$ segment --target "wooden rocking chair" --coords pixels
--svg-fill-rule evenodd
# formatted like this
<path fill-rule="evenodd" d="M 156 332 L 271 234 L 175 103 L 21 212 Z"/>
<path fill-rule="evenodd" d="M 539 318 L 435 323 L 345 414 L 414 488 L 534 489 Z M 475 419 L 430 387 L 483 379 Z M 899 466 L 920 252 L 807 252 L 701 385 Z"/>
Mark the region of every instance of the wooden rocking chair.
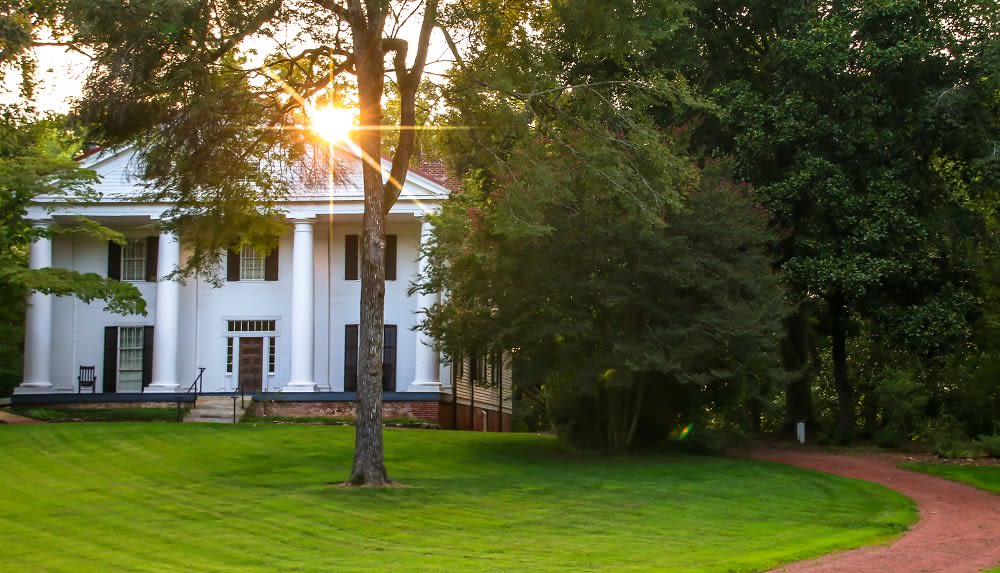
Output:
<path fill-rule="evenodd" d="M 81 393 L 84 388 L 89 388 L 92 394 L 96 392 L 96 379 L 95 366 L 79 366 L 78 385 L 78 394 Z"/>

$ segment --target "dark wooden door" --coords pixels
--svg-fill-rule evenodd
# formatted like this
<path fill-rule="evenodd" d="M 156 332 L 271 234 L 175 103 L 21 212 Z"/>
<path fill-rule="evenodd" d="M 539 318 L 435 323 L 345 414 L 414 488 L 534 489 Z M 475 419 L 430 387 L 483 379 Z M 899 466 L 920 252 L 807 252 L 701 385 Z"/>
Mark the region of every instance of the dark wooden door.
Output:
<path fill-rule="evenodd" d="M 244 392 L 262 392 L 263 372 L 263 337 L 241 337 L 239 347 L 239 389 Z"/>

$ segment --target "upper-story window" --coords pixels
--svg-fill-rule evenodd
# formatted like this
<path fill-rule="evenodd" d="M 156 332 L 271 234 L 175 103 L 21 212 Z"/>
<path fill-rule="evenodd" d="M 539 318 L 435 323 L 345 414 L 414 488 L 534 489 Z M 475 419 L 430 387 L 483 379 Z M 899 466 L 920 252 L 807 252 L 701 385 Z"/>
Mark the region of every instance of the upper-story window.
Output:
<path fill-rule="evenodd" d="M 229 250 L 227 257 L 227 281 L 278 281 L 278 249 L 276 248 L 265 256 L 249 245 L 244 245 L 239 251 Z"/>
<path fill-rule="evenodd" d="M 360 236 L 352 234 L 345 236 L 345 280 L 359 280 L 360 276 L 360 262 L 361 258 L 360 245 Z M 385 253 L 384 257 L 385 269 L 385 280 L 392 281 L 396 280 L 397 276 L 397 235 L 386 235 Z"/>
<path fill-rule="evenodd" d="M 157 278 L 158 237 L 128 238 L 124 244 L 110 242 L 108 252 L 108 277 L 125 281 L 146 281 L 155 282 Z"/>
<path fill-rule="evenodd" d="M 121 273 L 121 280 L 130 281 L 138 281 L 145 280 L 146 276 L 146 241 L 143 239 L 129 239 L 122 248 Z"/>
<path fill-rule="evenodd" d="M 265 274 L 265 257 L 259 255 L 255 249 L 248 245 L 244 245 L 240 253 L 240 280 L 264 280 Z"/>

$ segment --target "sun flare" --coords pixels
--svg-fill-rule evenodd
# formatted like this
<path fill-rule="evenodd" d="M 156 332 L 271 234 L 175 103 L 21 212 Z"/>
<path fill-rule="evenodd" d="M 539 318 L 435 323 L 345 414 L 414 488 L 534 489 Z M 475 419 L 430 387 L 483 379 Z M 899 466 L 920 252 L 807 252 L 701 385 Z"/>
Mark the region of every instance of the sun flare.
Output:
<path fill-rule="evenodd" d="M 351 131 L 355 128 L 354 121 L 355 117 L 353 111 L 349 109 L 327 106 L 311 109 L 308 114 L 312 130 L 326 141 L 332 143 L 347 139 Z"/>

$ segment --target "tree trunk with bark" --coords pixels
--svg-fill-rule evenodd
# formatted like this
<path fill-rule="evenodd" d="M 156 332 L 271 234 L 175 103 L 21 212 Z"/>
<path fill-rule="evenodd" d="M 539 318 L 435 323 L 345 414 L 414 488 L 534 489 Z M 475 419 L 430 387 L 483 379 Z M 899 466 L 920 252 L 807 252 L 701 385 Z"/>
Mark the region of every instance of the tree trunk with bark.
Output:
<path fill-rule="evenodd" d="M 839 441 L 846 442 L 853 439 L 855 426 L 855 415 L 854 411 L 855 403 L 853 388 L 849 379 L 846 345 L 847 331 L 847 312 L 845 302 L 842 294 L 836 292 L 828 301 L 830 317 L 833 371 L 834 381 L 838 399 L 838 417 L 836 433 Z"/>
<path fill-rule="evenodd" d="M 426 59 L 430 35 L 437 18 L 437 0 L 427 0 L 413 64 L 407 68 L 408 42 L 397 38 L 383 38 L 386 16 L 385 7 L 378 3 L 350 1 L 343 13 L 351 27 L 361 126 L 357 141 L 361 151 L 365 206 L 363 221 L 358 386 L 357 392 L 355 456 L 351 475 L 347 481 L 348 485 L 383 486 L 392 484 L 385 467 L 382 426 L 382 388 L 384 321 L 386 216 L 402 190 L 415 144 L 415 100 Z M 381 164 L 382 105 L 386 68 L 385 58 L 392 52 L 394 58 L 393 66 L 400 98 L 400 118 L 396 149 L 392 159 L 388 180 L 384 182 Z"/>
<path fill-rule="evenodd" d="M 355 453 L 352 472 L 347 482 L 351 485 L 379 486 L 391 484 L 384 462 L 382 426 L 382 358 L 384 311 L 385 188 L 382 179 L 380 151 L 381 143 L 379 128 L 382 117 L 381 103 L 384 78 L 384 53 L 380 42 L 355 29 L 354 35 L 361 129 L 357 139 L 362 155 L 362 167 L 365 201 L 361 261 L 361 293 L 359 335 L 359 362 L 357 392 Z"/>
<path fill-rule="evenodd" d="M 796 424 L 801 421 L 811 426 L 816 423 L 812 408 L 812 382 L 815 364 L 811 364 L 815 357 L 815 346 L 809 323 L 810 317 L 808 307 L 801 302 L 795 313 L 784 321 L 785 336 L 781 344 L 783 368 L 795 378 L 786 385 L 785 393 L 786 401 L 785 408 L 784 431 L 790 435 L 794 435 Z"/>

